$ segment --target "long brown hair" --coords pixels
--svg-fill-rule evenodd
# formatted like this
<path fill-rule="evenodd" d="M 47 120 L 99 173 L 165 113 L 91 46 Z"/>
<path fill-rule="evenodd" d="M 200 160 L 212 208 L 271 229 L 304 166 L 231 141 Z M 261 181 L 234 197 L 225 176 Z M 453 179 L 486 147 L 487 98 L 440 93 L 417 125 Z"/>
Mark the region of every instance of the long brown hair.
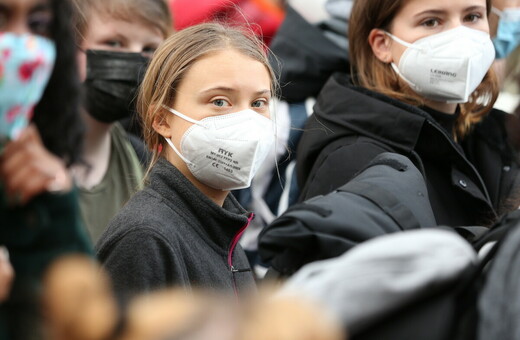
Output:
<path fill-rule="evenodd" d="M 256 37 L 251 29 L 227 26 L 217 23 L 206 23 L 193 26 L 174 34 L 168 39 L 156 50 L 143 80 L 138 97 L 137 108 L 142 121 L 144 141 L 152 152 L 152 157 L 148 172 L 158 160 L 162 149 L 165 145 L 165 139 L 153 129 L 153 123 L 156 116 L 164 112 L 162 105 L 170 106 L 174 103 L 177 89 L 189 68 L 201 58 L 211 53 L 232 49 L 261 63 L 265 66 L 270 75 L 271 81 L 271 90 L 274 98 L 278 90 L 277 80 L 267 58 L 266 48 L 262 42 Z"/>
<path fill-rule="evenodd" d="M 412 105 L 420 106 L 424 104 L 424 98 L 413 91 L 406 82 L 402 81 L 389 64 L 380 61 L 374 54 L 368 40 L 369 35 L 372 29 L 380 29 L 389 31 L 393 20 L 407 0 L 356 0 L 353 6 L 349 23 L 349 49 L 353 78 L 355 83 L 368 89 L 379 92 Z M 477 89 L 472 93 L 468 102 L 460 105 L 461 113 L 457 122 L 454 133 L 455 138 L 462 138 L 467 134 L 473 125 L 481 120 L 491 109 L 498 95 L 498 83 L 494 71 L 490 69 Z M 488 15 L 491 9 L 491 0 L 486 0 Z"/>

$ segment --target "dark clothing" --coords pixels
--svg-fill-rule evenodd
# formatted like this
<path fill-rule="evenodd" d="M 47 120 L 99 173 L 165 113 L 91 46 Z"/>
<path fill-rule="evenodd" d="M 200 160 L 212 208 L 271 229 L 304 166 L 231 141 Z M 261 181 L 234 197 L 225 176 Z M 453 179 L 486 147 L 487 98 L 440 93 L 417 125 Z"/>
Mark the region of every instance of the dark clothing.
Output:
<path fill-rule="evenodd" d="M 247 259 L 242 249 L 237 243 L 240 236 L 248 225 L 252 215 L 247 213 L 230 194 L 221 208 L 201 192 L 176 168 L 166 160 L 161 158 L 152 170 L 147 187 L 133 196 L 113 220 L 96 245 L 98 256 L 113 279 L 116 291 L 124 298 L 132 294 L 169 286 L 199 287 L 230 291 L 238 291 L 254 287 L 254 279 L 249 267 Z"/>
<path fill-rule="evenodd" d="M 515 340 L 520 338 L 520 325 L 517 320 L 520 313 L 520 262 L 520 229 L 519 210 L 508 215 L 502 222 L 502 226 L 496 226 L 505 229 L 505 233 L 499 238 L 496 246 L 498 250 L 488 268 L 489 270 L 486 275 L 486 279 L 478 299 L 479 320 L 478 327 L 478 336 L 473 339 L 484 340 L 490 339 L 511 340 Z"/>
<path fill-rule="evenodd" d="M 273 53 L 270 57 L 271 65 L 280 76 L 281 92 L 282 99 L 290 103 L 305 101 L 309 97 L 315 97 L 332 73 L 340 71 L 349 71 L 348 51 L 342 48 L 329 39 L 325 34 L 327 27 L 314 26 L 306 21 L 301 15 L 289 6 L 287 5 L 286 16 L 271 44 L 270 48 Z M 345 29 L 344 36 L 347 30 Z"/>
<path fill-rule="evenodd" d="M 362 172 L 349 182 L 330 194 L 313 198 L 290 208 L 262 231 L 259 237 L 259 252 L 263 260 L 271 265 L 270 277 L 274 275 L 273 270 L 282 276 L 290 276 L 307 263 L 337 257 L 361 243 L 382 235 L 409 230 L 428 228 L 437 226 L 430 204 L 423 176 L 407 157 L 393 153 L 381 153 Z"/>
<path fill-rule="evenodd" d="M 460 115 L 460 108 L 457 108 L 456 112 L 452 114 L 441 112 L 425 106 L 426 107 L 420 107 L 429 114 L 438 124 L 444 128 L 449 135 L 452 135 L 458 119 Z"/>
<path fill-rule="evenodd" d="M 328 81 L 318 99 L 313 116 L 309 120 L 297 152 L 298 165 L 297 172 L 299 184 L 303 189 L 301 199 L 305 199 L 330 192 L 347 182 L 377 155 L 383 152 L 395 152 L 409 157 L 425 176 L 430 200 L 437 222 L 442 225 L 455 226 L 487 224 L 496 217 L 499 209 L 510 196 L 518 176 L 518 165 L 508 144 L 504 121 L 506 113 L 493 109 L 458 145 L 449 133 L 424 110 L 372 91 L 351 85 L 346 75 L 336 74 Z"/>
<path fill-rule="evenodd" d="M 59 257 L 67 254 L 78 253 L 93 256 L 93 250 L 87 233 L 81 221 L 77 190 L 68 193 L 60 194 L 45 193 L 36 197 L 24 206 L 20 207 L 8 207 L 4 193 L 0 190 L 0 244 L 8 249 L 15 276 L 9 299 L 0 306 L 0 339 L 31 339 L 40 333 L 39 324 L 41 318 L 38 302 L 40 298 L 42 276 L 50 264 Z"/>

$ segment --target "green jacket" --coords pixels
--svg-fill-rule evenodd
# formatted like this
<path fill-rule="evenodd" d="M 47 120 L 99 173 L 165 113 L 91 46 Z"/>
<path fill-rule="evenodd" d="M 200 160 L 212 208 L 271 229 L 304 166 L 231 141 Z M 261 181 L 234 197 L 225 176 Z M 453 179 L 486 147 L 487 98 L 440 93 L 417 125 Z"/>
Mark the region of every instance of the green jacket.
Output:
<path fill-rule="evenodd" d="M 6 339 L 37 339 L 33 336 L 37 333 L 31 324 L 39 319 L 38 314 L 37 301 L 43 273 L 50 263 L 59 256 L 69 253 L 80 253 L 93 256 L 93 249 L 88 236 L 81 221 L 76 190 L 61 194 L 54 194 L 46 193 L 38 196 L 23 207 L 10 207 L 2 190 L 0 190 L 0 245 L 7 247 L 15 274 L 15 280 L 12 287 L 9 300 L 0 306 L 0 340 Z M 23 334 L 26 330 L 34 334 Z"/>

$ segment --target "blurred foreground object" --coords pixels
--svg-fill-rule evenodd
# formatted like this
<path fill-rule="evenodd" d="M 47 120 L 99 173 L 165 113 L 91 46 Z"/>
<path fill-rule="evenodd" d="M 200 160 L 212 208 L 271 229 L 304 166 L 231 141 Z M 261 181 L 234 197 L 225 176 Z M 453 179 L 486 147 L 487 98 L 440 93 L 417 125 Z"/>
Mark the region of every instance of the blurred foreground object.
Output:
<path fill-rule="evenodd" d="M 100 340 L 107 339 L 113 334 L 118 318 L 118 311 L 116 301 L 112 293 L 109 279 L 98 264 L 91 258 L 79 255 L 71 255 L 59 259 L 52 264 L 44 278 L 43 303 L 47 334 L 50 340 Z"/>

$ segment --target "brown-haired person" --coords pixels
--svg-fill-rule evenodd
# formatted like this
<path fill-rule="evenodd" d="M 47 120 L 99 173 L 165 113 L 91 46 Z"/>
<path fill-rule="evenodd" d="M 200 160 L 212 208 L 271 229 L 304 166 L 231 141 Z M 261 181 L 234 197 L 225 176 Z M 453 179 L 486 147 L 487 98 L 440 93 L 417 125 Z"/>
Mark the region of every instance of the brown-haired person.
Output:
<path fill-rule="evenodd" d="M 266 157 L 274 140 L 274 128 L 271 120 L 269 107 L 276 79 L 269 64 L 262 43 L 251 34 L 217 24 L 204 24 L 190 27 L 176 33 L 166 40 L 155 53 L 143 81 L 138 101 L 138 109 L 142 119 L 145 140 L 153 155 L 145 189 L 134 195 L 113 220 L 96 245 L 98 257 L 111 275 L 118 293 L 129 294 L 173 285 L 187 287 L 194 286 L 239 293 L 254 288 L 254 279 L 244 252 L 238 244 L 238 240 L 253 217 L 240 206 L 229 191 L 250 186 L 253 176 Z"/>
<path fill-rule="evenodd" d="M 76 13 L 75 22 L 79 48 L 78 57 L 84 92 L 83 115 L 86 127 L 85 146 L 85 164 L 74 167 L 74 176 L 80 190 L 80 204 L 82 216 L 93 242 L 96 242 L 110 220 L 126 202 L 141 186 L 144 174 L 143 158 L 146 150 L 141 140 L 125 131 L 119 121 L 123 119 L 135 118 L 135 99 L 138 87 L 152 54 L 171 32 L 172 26 L 170 14 L 166 3 L 162 0 L 75 0 Z"/>
<path fill-rule="evenodd" d="M 421 171 L 427 184 L 429 198 L 438 224 L 454 226 L 486 224 L 493 220 L 511 197 L 518 172 L 518 167 L 507 141 L 504 123 L 505 113 L 491 108 L 497 96 L 497 83 L 490 67 L 496 54 L 489 36 L 488 15 L 491 9 L 490 0 L 357 0 L 352 9 L 349 31 L 349 50 L 353 73 L 352 81 L 341 75 L 333 76 L 322 91 L 298 150 L 298 178 L 303 188 L 302 199 L 330 192 L 347 182 L 381 152 L 395 152 L 408 156 Z"/>

